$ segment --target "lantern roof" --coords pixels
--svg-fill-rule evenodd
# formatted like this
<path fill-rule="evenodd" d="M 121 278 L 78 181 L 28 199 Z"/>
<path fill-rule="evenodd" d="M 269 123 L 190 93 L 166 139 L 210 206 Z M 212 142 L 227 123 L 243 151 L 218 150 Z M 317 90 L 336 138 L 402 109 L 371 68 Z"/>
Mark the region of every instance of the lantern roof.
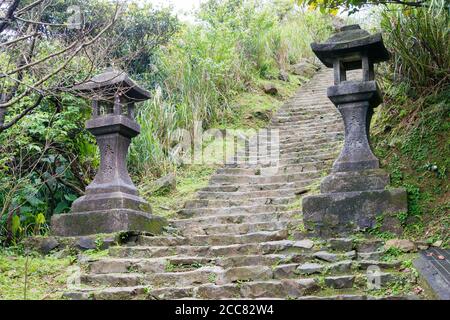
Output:
<path fill-rule="evenodd" d="M 359 25 L 355 24 L 340 28 L 339 32 L 333 35 L 323 43 L 312 43 L 311 47 L 313 51 L 325 66 L 329 67 L 333 67 L 333 62 L 338 58 L 345 58 L 350 56 L 357 57 L 363 55 L 367 55 L 370 61 L 373 63 L 389 60 L 389 53 L 384 45 L 382 37 L 380 33 L 370 34 L 365 30 L 361 29 Z"/>
<path fill-rule="evenodd" d="M 149 99 L 151 96 L 150 92 L 137 85 L 125 72 L 109 68 L 102 73 L 95 76 L 86 82 L 72 88 L 76 91 L 84 93 L 90 93 L 99 98 L 104 99 L 112 99 L 117 93 L 131 101 L 143 101 Z"/>

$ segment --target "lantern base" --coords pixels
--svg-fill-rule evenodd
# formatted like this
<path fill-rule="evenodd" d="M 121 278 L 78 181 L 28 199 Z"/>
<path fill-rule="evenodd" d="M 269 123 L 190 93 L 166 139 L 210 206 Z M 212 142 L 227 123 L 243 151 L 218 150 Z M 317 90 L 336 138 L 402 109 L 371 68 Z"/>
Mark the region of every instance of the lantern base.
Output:
<path fill-rule="evenodd" d="M 111 209 L 111 210 L 80 212 L 56 215 L 52 217 L 51 228 L 53 234 L 57 236 L 82 236 L 94 234 L 109 233 L 124 231 L 136 231 L 147 232 L 155 235 L 162 233 L 164 226 L 168 224 L 165 218 L 152 215 L 148 213 L 141 211 L 126 209 Z"/>
<path fill-rule="evenodd" d="M 407 194 L 405 189 L 399 188 L 398 189 L 357 191 L 345 192 L 329 193 L 305 197 L 302 204 L 303 210 L 303 220 L 306 228 L 311 235 L 322 237 L 333 237 L 347 235 L 360 231 L 366 231 L 372 228 L 380 227 L 380 231 L 386 231 L 398 234 L 402 232 L 402 228 L 400 222 L 397 217 L 398 213 L 407 212 Z"/>
<path fill-rule="evenodd" d="M 389 175 L 384 169 L 367 169 L 367 170 L 340 172 L 333 172 L 328 176 L 323 179 L 320 186 L 320 190 L 322 194 L 341 192 L 363 191 L 370 190 L 384 190 L 390 181 Z"/>
<path fill-rule="evenodd" d="M 86 191 L 86 195 L 81 197 L 73 202 L 71 209 L 72 214 L 73 213 L 110 210 L 119 209 L 126 209 L 143 212 L 151 214 L 152 212 L 151 206 L 142 198 L 136 194 L 132 194 L 119 191 L 96 193 L 91 190 Z"/>

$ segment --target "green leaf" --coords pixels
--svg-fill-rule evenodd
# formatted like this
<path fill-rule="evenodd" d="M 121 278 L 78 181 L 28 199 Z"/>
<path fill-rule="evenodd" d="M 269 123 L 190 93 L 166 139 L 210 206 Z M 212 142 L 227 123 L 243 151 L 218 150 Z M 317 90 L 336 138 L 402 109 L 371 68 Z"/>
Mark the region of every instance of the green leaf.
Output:
<path fill-rule="evenodd" d="M 75 201 L 78 197 L 77 195 L 73 194 L 65 194 L 64 197 L 66 200 L 71 202 Z"/>
<path fill-rule="evenodd" d="M 61 201 L 61 203 L 60 201 L 54 210 L 54 213 L 59 214 L 66 210 L 67 209 L 69 209 L 68 203 L 65 201 Z"/>
<path fill-rule="evenodd" d="M 35 219 L 35 223 L 38 225 L 42 225 L 45 224 L 46 221 L 45 216 L 43 213 L 39 213 L 36 217 Z"/>
<path fill-rule="evenodd" d="M 36 207 L 40 205 L 44 204 L 44 202 L 35 196 L 35 194 L 31 195 L 26 195 L 25 197 L 26 199 L 29 203 L 31 205 L 34 207 Z"/>
<path fill-rule="evenodd" d="M 14 215 L 12 219 L 12 233 L 15 234 L 21 229 L 21 224 L 19 216 L 15 215 Z"/>

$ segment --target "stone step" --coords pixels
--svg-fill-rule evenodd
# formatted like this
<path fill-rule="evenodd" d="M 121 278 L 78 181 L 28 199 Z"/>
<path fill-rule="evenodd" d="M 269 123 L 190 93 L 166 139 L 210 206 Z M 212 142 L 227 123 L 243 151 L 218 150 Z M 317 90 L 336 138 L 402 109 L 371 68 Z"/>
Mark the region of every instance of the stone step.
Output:
<path fill-rule="evenodd" d="M 229 224 L 221 224 L 203 225 L 199 228 L 189 229 L 188 228 L 183 231 L 183 236 L 202 235 L 212 235 L 228 233 L 233 233 L 237 235 L 262 231 L 275 231 L 283 229 L 292 226 L 297 226 L 301 223 L 298 221 L 286 220 L 284 221 L 280 220 L 276 221 L 257 223 L 251 223 Z"/>
<path fill-rule="evenodd" d="M 271 176 L 275 174 L 286 174 L 307 172 L 318 171 L 330 166 L 332 164 L 322 161 L 316 162 L 310 162 L 300 163 L 293 165 L 289 165 L 268 167 L 256 166 L 252 168 L 235 167 L 235 168 L 230 167 L 224 168 L 217 170 L 217 174 L 226 175 L 234 175 L 238 176 L 245 175 L 250 175 Z"/>
<path fill-rule="evenodd" d="M 203 207 L 188 209 L 182 209 L 177 212 L 178 217 L 186 219 L 186 218 L 197 217 L 210 217 L 226 215 L 245 214 L 275 213 L 285 211 L 289 209 L 289 205 L 278 205 L 264 204 L 262 205 L 236 206 L 234 207 L 216 207 L 218 208 Z"/>
<path fill-rule="evenodd" d="M 303 189 L 286 188 L 288 189 L 265 190 L 261 191 L 237 192 L 215 192 L 203 191 L 197 192 L 197 199 L 214 200 L 214 199 L 221 200 L 234 199 L 238 198 L 243 199 L 253 199 L 277 197 L 291 197 L 297 194 L 302 192 Z"/>
<path fill-rule="evenodd" d="M 308 171 L 318 170 L 322 170 L 324 166 L 327 167 L 331 167 L 332 161 L 330 160 L 326 161 L 322 160 L 307 160 L 299 161 L 296 163 L 291 164 L 281 163 L 283 159 L 282 159 L 272 163 L 261 163 L 251 164 L 247 162 L 241 163 L 230 163 L 224 166 L 225 168 L 234 169 L 238 168 L 241 169 L 248 169 L 252 170 L 259 169 L 263 170 L 265 176 L 266 176 L 274 172 L 278 172 L 280 171 L 284 173 Z M 201 190 L 208 190 L 208 187 L 206 187 Z M 234 187 L 228 187 L 228 190 L 230 190 Z M 300 168 L 303 167 L 303 169 Z"/>
<path fill-rule="evenodd" d="M 331 127 L 337 125 L 343 125 L 342 119 L 337 117 L 329 119 L 319 119 L 303 121 L 284 122 L 280 123 L 273 123 L 270 128 L 273 129 L 279 129 L 279 132 L 294 130 L 306 130 L 322 128 L 327 127 Z"/>
<path fill-rule="evenodd" d="M 343 124 L 342 118 L 338 115 L 326 117 L 326 118 L 320 115 L 316 115 L 313 117 L 305 118 L 305 116 L 297 116 L 293 119 L 287 120 L 289 119 L 279 119 L 272 123 L 268 129 L 272 134 L 272 132 L 276 133 L 275 129 L 279 132 L 286 130 L 292 129 L 303 130 L 308 130 L 315 127 L 320 126 L 327 126 L 339 124 Z M 269 136 L 266 132 L 265 134 Z"/>
<path fill-rule="evenodd" d="M 315 109 L 332 108 L 335 106 L 331 102 L 326 96 L 320 95 L 310 95 L 310 94 L 303 97 L 297 97 L 299 96 L 294 97 L 291 101 L 292 103 L 287 105 L 283 110 L 294 110 L 301 109 L 306 110 Z"/>
<path fill-rule="evenodd" d="M 306 112 L 307 111 L 281 111 L 274 116 L 271 121 L 271 125 L 275 124 L 290 123 L 296 123 L 301 124 L 302 122 L 309 123 L 306 121 L 313 121 L 331 119 L 341 119 L 341 116 L 337 110 L 330 110 L 326 109 L 324 110 L 318 110 Z"/>
<path fill-rule="evenodd" d="M 299 137 L 298 139 L 288 140 L 283 141 L 280 150 L 293 148 L 294 147 L 303 147 L 308 148 L 311 144 L 313 147 L 315 143 L 319 146 L 320 146 L 324 144 L 333 144 L 338 145 L 343 143 L 344 139 L 344 134 L 338 134 L 331 138 L 329 137 L 321 137 L 317 139 L 315 139 L 312 143 L 310 140 Z"/>
<path fill-rule="evenodd" d="M 277 280 L 246 282 L 239 284 L 233 284 L 219 285 L 208 283 L 197 286 L 178 287 L 150 288 L 146 286 L 121 287 L 113 288 L 90 288 L 66 294 L 66 297 L 74 299 L 113 300 L 127 299 L 130 296 L 136 299 L 155 299 L 159 300 L 166 299 L 182 299 L 186 298 L 205 299 L 231 299 L 235 298 L 254 299 L 266 297 L 285 299 L 289 297 L 299 297 L 313 294 L 319 291 L 320 287 L 314 279 L 301 279 L 297 280 Z"/>
<path fill-rule="evenodd" d="M 210 185 L 201 189 L 201 191 L 206 192 L 251 192 L 256 191 L 277 190 L 291 188 L 293 189 L 296 188 L 297 183 L 277 183 L 255 184 L 251 184 L 243 183 L 245 184 L 221 185 Z"/>
<path fill-rule="evenodd" d="M 280 196 L 272 197 L 266 197 L 246 199 L 244 198 L 237 198 L 225 200 L 216 200 L 218 199 L 211 200 L 199 199 L 189 200 L 185 202 L 184 209 L 206 208 L 204 207 L 213 208 L 235 207 L 238 206 L 275 205 L 286 205 L 294 202 L 297 198 L 294 193 L 287 197 L 278 197 Z"/>
<path fill-rule="evenodd" d="M 317 143 L 322 142 L 331 141 L 335 138 L 343 139 L 344 135 L 343 131 L 339 130 L 338 131 L 316 132 L 298 132 L 288 135 L 280 135 L 280 143 L 287 143 L 294 142 L 298 143 L 300 141 L 310 141 L 313 143 Z"/>
<path fill-rule="evenodd" d="M 314 110 L 305 110 L 299 107 L 297 110 L 281 109 L 277 112 L 272 121 L 279 121 L 277 120 L 285 121 L 290 119 L 299 120 L 305 119 L 306 120 L 311 119 L 315 119 L 320 118 L 322 115 L 324 119 L 328 117 L 341 117 L 341 116 L 337 109 L 331 109 L 336 107 L 323 106 L 323 108 L 319 108 Z"/>
<path fill-rule="evenodd" d="M 295 180 L 291 182 L 279 183 L 275 183 L 253 184 L 239 184 L 235 183 L 231 186 L 238 188 L 238 190 L 243 192 L 254 191 L 258 191 L 269 190 L 273 187 L 276 187 L 272 190 L 276 190 L 290 188 L 297 189 L 309 186 L 310 185 L 321 179 L 319 178 Z M 224 184 L 217 184 L 218 187 L 229 186 Z M 211 185 L 211 187 L 213 186 L 215 185 Z"/>
<path fill-rule="evenodd" d="M 271 191 L 287 189 L 303 189 L 307 187 L 321 179 L 320 176 L 319 178 L 309 179 L 304 179 L 291 182 L 279 183 L 252 184 L 238 184 L 236 183 L 232 185 L 211 185 L 205 188 L 203 192 L 224 192 L 221 190 L 225 190 L 231 194 L 235 192 L 251 192 L 264 191 L 271 190 Z M 300 164 L 298 163 L 294 163 L 291 165 Z M 230 186 L 233 188 L 225 188 Z M 228 191 L 230 190 L 237 190 L 235 191 Z"/>
<path fill-rule="evenodd" d="M 99 289 L 92 288 L 63 294 L 65 298 L 77 300 L 135 300 L 194 299 L 223 299 L 234 300 L 238 299 L 267 300 L 283 300 L 287 299 L 306 300 L 421 300 L 419 296 L 413 294 L 407 295 L 372 296 L 364 294 L 356 289 L 347 289 L 343 290 L 345 293 L 327 296 L 313 295 L 309 295 L 320 293 L 320 290 L 312 288 L 310 284 L 307 289 L 308 282 L 301 280 L 286 280 L 282 282 L 286 288 L 277 292 L 278 298 L 271 295 L 265 297 L 258 294 L 260 292 L 265 292 L 269 293 L 270 290 L 260 290 L 264 286 L 261 281 L 256 283 L 252 282 L 246 283 L 242 292 L 242 285 L 229 284 L 220 286 L 209 284 L 196 287 L 174 288 L 166 288 L 152 289 L 145 286 L 125 287 L 115 287 Z M 274 285 L 277 281 L 266 282 L 271 288 L 279 288 L 279 286 Z M 257 296 L 249 297 L 249 294 L 254 295 L 256 292 Z M 291 293 L 287 296 L 285 293 Z"/>
<path fill-rule="evenodd" d="M 143 258 L 139 259 L 133 258 L 104 258 L 90 262 L 87 266 L 87 271 L 91 274 L 126 273 L 161 273 L 169 270 L 176 271 L 187 271 L 206 266 L 218 266 L 227 269 L 248 266 L 267 266 L 271 267 L 289 263 L 297 263 L 297 265 L 304 263 L 310 259 L 310 254 L 298 253 L 300 254 L 286 254 L 250 255 L 241 255 L 226 257 L 200 257 L 196 256 L 190 257 L 178 256 L 158 258 Z"/>
<path fill-rule="evenodd" d="M 282 157 L 295 156 L 311 156 L 315 154 L 315 153 L 334 152 L 336 151 L 336 145 L 327 145 L 329 146 L 318 147 L 314 150 L 310 148 L 302 148 L 302 146 L 297 146 L 293 148 L 287 148 L 274 150 L 268 149 L 238 150 L 235 154 L 233 160 L 253 159 L 253 158 L 258 159 L 277 160 L 277 156 L 279 155 Z"/>
<path fill-rule="evenodd" d="M 196 299 L 231 299 L 235 298 L 242 299 L 255 299 L 267 297 L 273 298 L 288 299 L 296 298 L 309 295 L 320 292 L 322 288 L 320 284 L 320 280 L 315 278 L 305 278 L 303 279 L 264 280 L 237 283 L 217 284 L 204 284 L 197 287 L 193 287 L 185 288 L 184 292 L 189 295 L 183 297 L 192 297 Z M 177 296 L 172 293 L 174 289 L 170 287 L 152 290 L 149 294 L 159 299 L 163 297 L 167 299 L 171 297 L 179 300 L 182 296 Z M 341 277 L 340 279 L 330 279 L 333 277 L 327 277 L 324 279 L 326 283 L 332 284 L 340 282 L 342 289 L 349 289 L 354 282 L 354 276 Z"/>
<path fill-rule="evenodd" d="M 245 149 L 239 150 L 234 154 L 237 155 L 259 154 L 263 155 L 264 153 L 269 154 L 275 152 L 285 153 L 293 150 L 296 151 L 310 151 L 308 152 L 327 149 L 332 148 L 337 148 L 341 143 L 341 140 L 330 141 L 310 143 L 306 142 L 299 141 L 294 143 L 280 145 L 279 147 L 273 150 L 269 145 L 265 150 L 265 145 L 259 146 L 250 146 Z"/>
<path fill-rule="evenodd" d="M 97 288 L 86 288 L 80 289 L 77 291 L 64 292 L 63 296 L 64 298 L 72 300 L 132 300 L 137 299 L 141 300 L 145 299 L 149 291 L 148 287 L 144 286 L 134 286 L 130 287 L 111 287 L 99 289 Z"/>
<path fill-rule="evenodd" d="M 288 174 L 277 174 L 264 176 L 260 175 L 233 175 L 217 174 L 212 176 L 210 180 L 210 184 L 245 184 L 243 183 L 252 184 L 263 184 L 284 183 L 313 179 L 321 176 L 320 172 L 314 170 Z M 335 154 L 331 154 L 324 153 L 319 156 L 327 158 L 330 157 L 335 157 Z M 282 160 L 286 161 L 294 158 L 287 158 Z"/>
<path fill-rule="evenodd" d="M 253 281 L 269 281 L 273 279 L 281 280 L 288 279 L 298 279 L 298 275 L 295 274 L 295 268 L 286 274 L 277 271 L 291 265 L 296 266 L 296 264 L 290 265 L 282 265 L 274 271 L 270 266 L 260 265 L 236 267 L 226 269 L 216 266 L 209 266 L 203 267 L 193 270 L 173 272 L 147 273 L 118 273 L 96 274 L 86 274 L 81 277 L 81 283 L 84 285 L 95 286 L 126 287 L 148 285 L 153 288 L 170 287 L 175 288 L 191 286 L 208 283 L 220 285 Z M 325 285 L 334 289 L 352 288 L 355 276 L 344 275 L 344 276 L 325 277 Z"/>
<path fill-rule="evenodd" d="M 221 245 L 242 244 L 254 242 L 265 242 L 282 240 L 288 238 L 288 230 L 282 229 L 283 230 L 269 231 L 261 231 L 240 235 L 230 234 L 200 235 L 188 237 L 171 237 L 157 236 L 153 237 L 147 236 L 139 236 L 137 244 L 141 246 L 166 246 L 189 245 L 197 246 L 206 245 L 214 246 Z"/>
<path fill-rule="evenodd" d="M 314 143 L 331 141 L 337 137 L 343 139 L 344 133 L 341 128 L 338 129 L 330 127 L 326 127 L 316 130 L 299 130 L 287 131 L 279 132 L 278 137 L 279 143 L 282 144 L 293 142 L 307 141 L 311 143 Z M 253 136 L 251 141 L 255 144 L 257 143 L 258 139 L 265 139 L 267 138 L 265 134 L 260 134 Z"/>
<path fill-rule="evenodd" d="M 277 114 L 281 114 L 285 113 L 287 114 L 291 114 L 298 111 L 308 112 L 313 112 L 319 110 L 330 112 L 337 111 L 335 106 L 326 98 L 324 99 L 317 99 L 317 101 L 311 101 L 311 99 L 301 99 L 294 100 L 292 104 L 288 105 L 280 110 Z"/>
<path fill-rule="evenodd" d="M 321 149 L 314 152 L 306 150 L 295 150 L 284 152 L 278 152 L 274 154 L 257 153 L 243 154 L 237 154 L 235 160 L 239 163 L 253 163 L 258 164 L 258 162 L 264 163 L 268 163 L 272 162 L 274 164 L 280 163 L 284 160 L 295 158 L 295 159 L 310 158 L 321 157 L 329 155 L 333 155 L 336 156 L 341 151 L 336 148 L 328 148 L 326 149 Z"/>
<path fill-rule="evenodd" d="M 338 149 L 337 151 L 320 153 L 319 152 L 313 155 L 294 155 L 296 154 L 283 156 L 279 161 L 279 165 L 287 165 L 287 163 L 297 163 L 312 162 L 316 162 L 334 160 L 336 159 L 339 153 Z"/>
<path fill-rule="evenodd" d="M 176 256 L 163 258 L 145 259 L 115 259 L 107 258 L 92 262 L 89 266 L 90 273 L 114 273 L 137 272 L 145 273 L 150 272 L 163 272 L 167 266 L 168 263 L 176 266 L 180 265 L 197 268 L 206 264 L 220 266 L 225 268 L 260 265 L 272 266 L 275 278 L 297 277 L 297 275 L 308 275 L 320 273 L 335 274 L 344 273 L 356 268 L 364 270 L 371 266 L 375 266 L 381 269 L 398 269 L 401 265 L 401 261 L 356 261 L 348 260 L 349 252 L 340 254 L 341 258 L 337 258 L 335 262 L 327 263 L 321 260 L 321 263 L 304 263 L 310 260 L 317 259 L 315 254 L 294 254 L 282 255 L 278 254 L 268 255 L 240 255 L 229 257 L 216 258 L 202 257 L 178 257 Z M 151 244 L 155 245 L 149 237 L 145 237 L 139 244 Z M 263 241 L 268 238 L 259 238 L 252 236 L 247 241 Z M 171 245 L 184 245 L 185 242 L 176 243 L 170 242 L 164 244 Z M 209 236 L 205 237 L 198 237 L 197 240 L 202 243 L 201 239 L 212 239 Z M 279 233 L 280 236 L 285 236 L 286 234 Z M 216 243 L 213 241 L 204 241 L 210 243 Z M 155 243 L 159 246 L 162 243 Z"/>
<path fill-rule="evenodd" d="M 163 247 L 138 246 L 124 247 L 111 247 L 109 250 L 111 256 L 124 258 L 128 257 L 137 258 L 151 258 L 175 256 L 179 255 L 186 256 L 212 257 L 227 256 L 264 254 L 297 253 L 311 252 L 313 246 L 313 242 L 309 240 L 292 241 L 288 240 L 281 240 L 259 243 L 252 243 L 217 246 L 189 246 Z"/>
<path fill-rule="evenodd" d="M 281 139 L 288 137 L 307 137 L 313 139 L 319 135 L 327 134 L 331 134 L 335 132 L 339 132 L 343 133 L 344 128 L 342 124 L 337 124 L 333 125 L 323 126 L 318 126 L 314 128 L 305 128 L 304 130 L 298 129 L 292 128 L 294 129 L 289 129 L 283 130 L 278 133 L 280 141 L 284 141 Z"/>
<path fill-rule="evenodd" d="M 258 213 L 248 214 L 230 214 L 220 215 L 204 216 L 185 219 L 176 219 L 170 221 L 171 225 L 177 228 L 183 229 L 186 228 L 202 230 L 203 227 L 207 225 L 220 224 L 232 224 L 255 223 L 259 223 L 279 221 L 283 221 L 293 219 L 301 215 L 301 211 L 281 211 L 279 212 Z"/>
<path fill-rule="evenodd" d="M 337 140 L 333 142 L 319 143 L 318 143 L 315 148 L 316 151 L 320 151 L 327 150 L 333 152 L 335 152 L 341 149 L 341 141 Z M 292 152 L 309 151 L 313 149 L 313 147 L 305 147 L 305 146 L 301 144 L 296 144 L 298 145 L 294 145 L 280 149 L 280 153 L 283 154 Z"/>

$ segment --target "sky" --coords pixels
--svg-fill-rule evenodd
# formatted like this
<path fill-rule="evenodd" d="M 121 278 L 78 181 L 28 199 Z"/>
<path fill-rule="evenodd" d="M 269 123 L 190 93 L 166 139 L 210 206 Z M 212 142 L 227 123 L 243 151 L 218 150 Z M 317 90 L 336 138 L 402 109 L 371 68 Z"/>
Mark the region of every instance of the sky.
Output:
<path fill-rule="evenodd" d="M 186 14 L 194 9 L 198 9 L 200 4 L 201 0 L 140 0 L 143 1 L 149 2 L 157 6 L 167 6 L 172 5 L 175 11 L 178 13 L 188 15 Z"/>
<path fill-rule="evenodd" d="M 193 22 L 195 20 L 192 14 L 192 11 L 199 8 L 201 2 L 203 2 L 206 0 L 141 0 L 139 1 L 151 3 L 156 6 L 164 6 L 162 7 L 172 6 L 180 19 L 185 21 L 189 21 Z M 352 17 L 354 21 L 363 25 L 368 22 L 369 14 L 372 9 L 366 8 L 362 8 L 360 12 L 353 15 Z M 348 15 L 344 13 L 340 16 L 345 17 Z"/>

